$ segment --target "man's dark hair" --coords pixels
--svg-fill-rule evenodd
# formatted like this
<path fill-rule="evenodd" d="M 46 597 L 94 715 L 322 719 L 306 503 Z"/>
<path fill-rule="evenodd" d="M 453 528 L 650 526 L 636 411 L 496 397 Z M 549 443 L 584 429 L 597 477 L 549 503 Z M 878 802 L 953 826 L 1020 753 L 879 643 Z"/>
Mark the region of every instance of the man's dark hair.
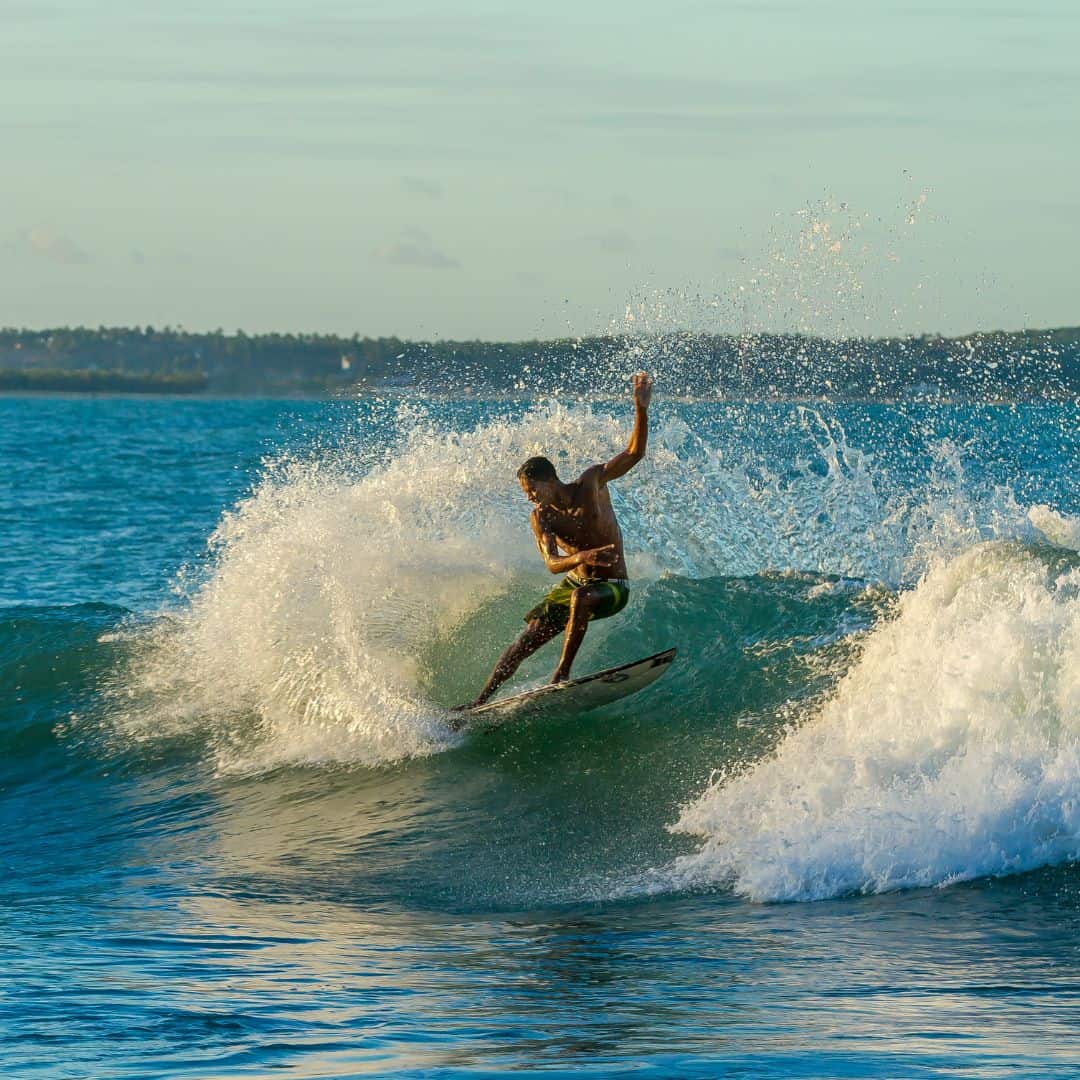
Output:
<path fill-rule="evenodd" d="M 527 479 L 535 481 L 550 481 L 558 479 L 555 468 L 550 460 L 542 456 L 535 456 L 528 459 L 521 465 L 516 474 L 519 479 Z"/>

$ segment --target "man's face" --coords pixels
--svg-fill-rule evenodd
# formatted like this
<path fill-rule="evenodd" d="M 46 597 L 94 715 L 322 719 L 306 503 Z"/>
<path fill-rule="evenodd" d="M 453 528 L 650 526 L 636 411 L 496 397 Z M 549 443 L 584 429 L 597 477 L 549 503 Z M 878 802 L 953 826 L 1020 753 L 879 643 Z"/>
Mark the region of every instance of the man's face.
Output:
<path fill-rule="evenodd" d="M 531 479 L 527 477 L 520 477 L 519 479 L 522 489 L 529 501 L 537 505 L 543 505 L 549 503 L 553 500 L 554 482 L 550 481 Z"/>

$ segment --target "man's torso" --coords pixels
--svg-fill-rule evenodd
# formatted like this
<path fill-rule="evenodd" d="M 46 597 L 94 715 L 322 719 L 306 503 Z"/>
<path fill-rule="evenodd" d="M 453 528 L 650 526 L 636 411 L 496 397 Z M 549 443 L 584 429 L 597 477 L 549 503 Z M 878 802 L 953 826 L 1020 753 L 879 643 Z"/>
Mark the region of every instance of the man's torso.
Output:
<path fill-rule="evenodd" d="M 590 566 L 586 568 L 589 577 L 624 579 L 628 577 L 623 551 L 622 537 L 606 485 L 600 484 L 601 466 L 594 466 L 588 470 L 571 486 L 572 494 L 571 505 L 566 510 L 547 505 L 538 510 L 541 527 L 555 536 L 559 546 L 568 554 L 612 544 L 619 556 L 611 567 Z"/>

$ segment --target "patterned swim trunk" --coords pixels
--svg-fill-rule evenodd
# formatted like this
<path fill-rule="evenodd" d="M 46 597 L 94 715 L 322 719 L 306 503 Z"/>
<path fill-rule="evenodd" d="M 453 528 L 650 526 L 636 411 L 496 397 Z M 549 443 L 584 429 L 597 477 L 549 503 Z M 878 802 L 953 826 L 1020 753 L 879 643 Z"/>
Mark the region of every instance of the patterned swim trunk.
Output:
<path fill-rule="evenodd" d="M 630 593 L 629 583 L 627 579 L 578 578 L 573 571 L 547 593 L 543 600 L 524 616 L 524 622 L 539 620 L 565 626 L 569 619 L 571 598 L 575 590 L 584 586 L 601 589 L 604 595 L 600 604 L 590 615 L 590 620 L 607 618 L 620 612 L 627 604 Z"/>

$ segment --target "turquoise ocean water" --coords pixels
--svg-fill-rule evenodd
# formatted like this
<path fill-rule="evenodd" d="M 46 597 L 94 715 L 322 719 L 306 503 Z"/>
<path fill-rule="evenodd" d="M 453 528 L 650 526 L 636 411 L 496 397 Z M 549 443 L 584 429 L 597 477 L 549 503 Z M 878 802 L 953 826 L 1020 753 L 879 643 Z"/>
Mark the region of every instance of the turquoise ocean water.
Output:
<path fill-rule="evenodd" d="M 567 475 L 616 450 L 628 431 L 623 406 L 406 400 L 346 402 L 0 399 L 0 1073 L 6 1077 L 478 1077 L 538 1070 L 557 1076 L 904 1077 L 1072 1077 L 1080 1074 L 1080 447 L 1077 406 L 830 406 L 674 403 L 657 395 L 649 460 L 615 486 L 635 589 L 627 612 L 590 629 L 577 672 L 678 645 L 678 664 L 649 691 L 601 711 L 464 738 L 449 732 L 445 707 L 473 693 L 548 581 L 534 549 L 513 468 L 530 453 L 549 452 Z M 515 686 L 539 684 L 555 664 L 549 649 L 524 668 Z"/>

